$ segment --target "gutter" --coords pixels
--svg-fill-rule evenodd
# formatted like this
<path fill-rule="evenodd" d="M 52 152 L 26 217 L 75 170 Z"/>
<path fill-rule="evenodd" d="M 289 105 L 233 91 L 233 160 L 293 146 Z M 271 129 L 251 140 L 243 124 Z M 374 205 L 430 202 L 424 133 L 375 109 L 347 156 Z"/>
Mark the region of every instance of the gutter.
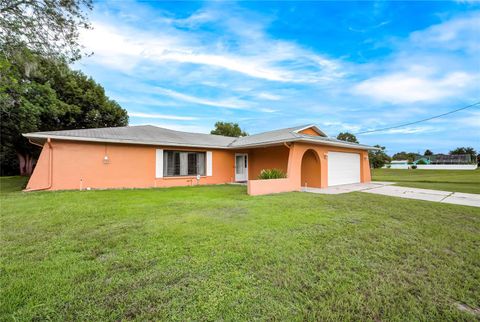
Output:
<path fill-rule="evenodd" d="M 334 146 L 351 148 L 355 148 L 361 150 L 381 150 L 378 148 L 369 146 L 344 143 L 340 142 L 324 141 L 311 139 L 300 137 L 288 139 L 274 141 L 270 141 L 261 143 L 248 144 L 235 146 L 229 148 L 234 149 L 240 149 L 254 147 L 259 147 L 278 144 L 294 142 L 302 142 L 315 143 L 321 145 Z"/>
<path fill-rule="evenodd" d="M 51 143 L 51 139 L 49 138 L 48 137 L 47 142 L 47 143 L 49 147 L 49 154 L 48 175 L 48 186 L 40 188 L 34 189 L 28 189 L 24 190 L 25 192 L 38 191 L 47 190 L 51 188 L 52 187 L 53 179 L 53 147 Z M 43 146 L 35 142 L 31 141 L 31 139 L 27 140 L 32 144 L 43 148 Z"/>
<path fill-rule="evenodd" d="M 71 141 L 92 142 L 108 143 L 131 144 L 144 145 L 155 146 L 159 146 L 188 147 L 205 148 L 226 149 L 230 148 L 227 146 L 205 145 L 193 144 L 186 144 L 171 142 L 151 142 L 120 139 L 103 139 L 83 137 L 64 136 L 33 134 L 26 133 L 21 135 L 27 138 L 33 138 L 54 139 Z"/>
<path fill-rule="evenodd" d="M 360 149 L 361 150 L 379 150 L 379 148 L 369 146 L 328 141 L 316 140 L 297 136 L 293 138 L 289 139 L 275 140 L 259 143 L 236 145 L 238 146 L 232 146 L 236 140 L 226 146 L 208 145 L 190 144 L 170 142 L 152 142 L 118 139 L 104 139 L 81 137 L 46 135 L 37 134 L 33 135 L 28 133 L 23 135 L 24 137 L 31 138 L 38 138 L 55 139 L 71 141 L 92 142 L 110 143 L 129 144 L 133 144 L 153 146 L 164 146 L 183 147 L 206 148 L 223 149 L 227 150 L 232 149 L 241 149 L 253 147 L 258 147 L 293 142 L 306 142 L 326 145 Z"/>

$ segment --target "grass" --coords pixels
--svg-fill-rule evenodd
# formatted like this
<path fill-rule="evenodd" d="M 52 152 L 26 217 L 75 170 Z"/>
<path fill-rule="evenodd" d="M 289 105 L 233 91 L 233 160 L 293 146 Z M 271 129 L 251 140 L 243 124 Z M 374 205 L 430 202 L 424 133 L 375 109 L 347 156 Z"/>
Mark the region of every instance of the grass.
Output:
<path fill-rule="evenodd" d="M 253 320 L 354 320 L 369 321 L 392 320 L 447 320 L 464 321 L 478 319 L 474 312 L 480 305 L 480 214 L 478 208 L 396 198 L 360 193 L 329 195 L 290 193 L 257 197 L 248 197 L 244 186 L 218 186 L 136 190 L 49 192 L 24 193 L 12 190 L 12 178 L 0 179 L 9 192 L 1 194 L 0 241 L 0 321 L 43 320 L 228 320 L 232 321 Z"/>
<path fill-rule="evenodd" d="M 372 169 L 372 180 L 377 181 L 388 181 L 397 182 L 397 185 L 409 187 L 450 191 L 454 192 L 475 193 L 480 194 L 480 169 L 474 170 L 422 170 L 416 169 L 412 170 L 394 169 Z"/>
<path fill-rule="evenodd" d="M 10 176 L 6 177 L 0 177 L 0 192 L 1 194 L 5 194 L 13 192 L 18 192 L 25 188 L 25 187 L 27 183 L 28 177 L 14 176 Z"/>

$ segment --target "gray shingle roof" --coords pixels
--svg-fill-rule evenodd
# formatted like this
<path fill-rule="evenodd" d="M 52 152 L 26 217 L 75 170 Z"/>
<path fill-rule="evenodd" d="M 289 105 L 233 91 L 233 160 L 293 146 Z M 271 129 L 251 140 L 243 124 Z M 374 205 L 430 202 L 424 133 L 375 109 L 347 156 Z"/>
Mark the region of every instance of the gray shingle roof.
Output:
<path fill-rule="evenodd" d="M 297 137 L 295 132 L 309 126 L 307 125 L 300 126 L 294 127 L 275 130 L 247 136 L 241 137 L 234 141 L 231 145 L 233 147 L 238 147 L 251 145 L 266 144 L 270 142 L 289 141 L 293 140 Z"/>
<path fill-rule="evenodd" d="M 25 137 L 35 139 L 45 139 L 49 138 L 56 139 L 83 141 L 105 142 L 156 145 L 175 146 L 230 148 L 240 148 L 276 144 L 284 142 L 302 141 L 306 141 L 320 144 L 355 147 L 361 149 L 376 149 L 369 146 L 346 142 L 324 136 L 312 136 L 299 133 L 297 132 L 314 125 L 307 125 L 288 128 L 265 132 L 244 137 L 236 138 L 218 135 L 185 132 L 172 130 L 149 125 L 143 125 L 141 126 L 134 126 L 68 130 L 58 131 L 36 132 L 24 134 Z"/>
<path fill-rule="evenodd" d="M 82 140 L 105 142 L 134 143 L 141 144 L 165 145 L 215 147 L 227 147 L 235 138 L 225 136 L 177 131 L 149 125 L 144 125 L 140 126 L 113 127 L 105 128 L 82 129 L 70 130 L 28 133 L 24 136 L 31 138 L 58 138 Z"/>

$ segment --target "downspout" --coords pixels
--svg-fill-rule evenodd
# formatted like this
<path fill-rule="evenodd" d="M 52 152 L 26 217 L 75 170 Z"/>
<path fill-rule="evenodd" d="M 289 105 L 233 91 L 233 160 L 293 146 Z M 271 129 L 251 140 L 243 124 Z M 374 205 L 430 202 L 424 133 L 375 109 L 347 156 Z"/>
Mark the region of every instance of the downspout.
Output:
<path fill-rule="evenodd" d="M 53 179 L 53 149 L 50 138 L 47 138 L 47 143 L 49 147 L 49 162 L 48 166 L 49 168 L 48 183 L 49 183 L 47 187 L 45 187 L 34 189 L 32 189 L 24 190 L 29 192 L 32 191 L 36 191 L 47 190 L 51 188 L 52 187 Z M 43 148 L 43 146 L 39 144 L 34 142 L 29 139 L 28 141 L 32 144 Z"/>

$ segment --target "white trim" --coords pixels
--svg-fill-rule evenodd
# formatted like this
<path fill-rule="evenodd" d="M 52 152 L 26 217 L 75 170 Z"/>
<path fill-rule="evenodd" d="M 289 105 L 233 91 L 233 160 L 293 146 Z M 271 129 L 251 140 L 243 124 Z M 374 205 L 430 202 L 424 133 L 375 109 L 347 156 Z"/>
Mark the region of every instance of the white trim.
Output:
<path fill-rule="evenodd" d="M 154 141 L 156 142 L 139 141 L 124 139 L 106 139 L 85 137 L 63 136 L 54 135 L 34 134 L 30 134 L 21 134 L 25 137 L 30 138 L 49 139 L 47 138 L 54 139 L 71 141 L 94 142 L 102 142 L 111 143 L 130 144 L 145 145 L 154 146 L 160 146 L 183 147 L 207 148 L 224 149 L 229 149 L 232 147 L 226 146 L 206 145 L 178 143 L 172 142 L 168 142 Z"/>
<path fill-rule="evenodd" d="M 417 164 L 417 169 L 432 170 L 434 169 L 439 170 L 476 170 L 477 168 L 477 164 L 437 164 L 421 165 Z"/>
<path fill-rule="evenodd" d="M 249 171 L 248 166 L 249 160 L 248 153 L 235 153 L 235 181 L 239 181 L 243 182 L 244 181 L 248 181 L 249 177 Z M 237 179 L 237 175 L 236 170 L 237 166 L 236 161 L 237 163 L 237 156 L 242 156 L 246 157 L 246 163 L 244 158 L 243 159 L 246 165 L 246 167 L 244 163 L 245 177 L 246 178 L 243 178 Z"/>
<path fill-rule="evenodd" d="M 163 149 L 156 149 L 156 178 L 163 178 L 163 159 L 164 161 L 163 154 Z"/>
<path fill-rule="evenodd" d="M 284 142 L 305 142 L 314 143 L 322 145 L 346 147 L 362 150 L 380 150 L 379 148 L 363 145 L 346 143 L 317 140 L 303 137 L 290 139 L 274 140 L 266 142 L 249 144 L 221 146 L 215 146 L 192 144 L 187 144 L 167 142 L 151 142 L 128 140 L 88 138 L 82 137 L 60 136 L 53 135 L 31 134 L 23 134 L 24 137 L 31 138 L 57 139 L 64 140 L 73 141 L 96 142 L 116 143 L 127 144 L 133 144 L 155 146 L 189 147 L 196 148 L 210 148 L 230 150 L 231 149 L 241 149 L 245 147 L 262 147 L 277 144 L 281 144 Z"/>
<path fill-rule="evenodd" d="M 206 154 L 206 175 L 208 176 L 212 176 L 213 174 L 213 160 L 212 151 L 207 151 Z"/>
<path fill-rule="evenodd" d="M 321 145 L 333 146 L 346 147 L 361 150 L 380 150 L 380 148 L 372 147 L 374 146 L 369 146 L 354 144 L 338 142 L 325 141 L 307 138 L 293 138 L 295 139 L 277 140 L 260 143 L 246 144 L 230 147 L 228 148 L 235 149 L 242 149 L 248 147 L 263 147 L 276 145 L 280 145 L 285 142 L 285 143 L 290 142 L 304 142 L 315 143 Z"/>
<path fill-rule="evenodd" d="M 311 124 L 299 129 L 298 129 L 292 132 L 297 133 L 298 133 L 302 131 L 307 129 L 312 128 L 317 132 L 322 135 L 326 137 L 328 137 L 328 135 L 323 131 L 319 129 L 316 125 L 312 124 Z"/>

